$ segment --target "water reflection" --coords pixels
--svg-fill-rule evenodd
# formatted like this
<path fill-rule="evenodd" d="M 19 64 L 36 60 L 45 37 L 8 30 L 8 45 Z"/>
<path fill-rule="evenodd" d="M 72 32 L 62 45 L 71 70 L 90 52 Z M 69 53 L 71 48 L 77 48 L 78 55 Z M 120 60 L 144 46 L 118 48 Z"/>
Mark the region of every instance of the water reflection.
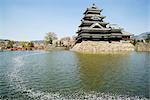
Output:
<path fill-rule="evenodd" d="M 122 54 L 116 55 L 93 55 L 77 54 L 79 59 L 80 71 L 80 79 L 82 80 L 82 84 L 85 90 L 90 91 L 92 90 L 102 92 L 117 94 L 137 95 L 140 95 L 149 96 L 148 92 L 150 91 L 145 87 L 148 87 L 148 73 L 147 73 L 145 68 L 143 65 L 144 63 L 148 63 L 150 62 L 146 62 L 145 56 L 147 56 L 140 53 L 141 54 L 134 53 L 130 53 L 132 54 L 126 54 L 120 55 Z M 145 65 L 147 66 L 150 65 L 150 64 Z"/>

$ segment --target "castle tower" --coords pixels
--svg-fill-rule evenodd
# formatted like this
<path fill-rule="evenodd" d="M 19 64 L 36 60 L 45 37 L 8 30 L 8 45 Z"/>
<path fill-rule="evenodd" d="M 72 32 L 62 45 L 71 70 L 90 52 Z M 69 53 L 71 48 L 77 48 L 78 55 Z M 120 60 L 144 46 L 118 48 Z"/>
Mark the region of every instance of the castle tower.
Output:
<path fill-rule="evenodd" d="M 94 3 L 92 6 L 93 7 L 87 8 L 88 9 L 84 12 L 84 16 L 82 20 L 81 21 L 81 25 L 79 26 L 79 30 L 77 32 L 78 35 L 76 39 L 76 43 L 78 43 L 84 41 L 89 41 L 87 40 L 94 41 L 119 41 L 125 39 L 123 40 L 127 40 L 129 39 L 131 35 L 124 34 L 122 33 L 122 29 L 118 27 L 117 27 L 114 25 L 110 25 L 109 23 L 105 22 L 104 21 L 105 16 L 103 16 L 101 15 L 102 9 L 98 9 Z"/>

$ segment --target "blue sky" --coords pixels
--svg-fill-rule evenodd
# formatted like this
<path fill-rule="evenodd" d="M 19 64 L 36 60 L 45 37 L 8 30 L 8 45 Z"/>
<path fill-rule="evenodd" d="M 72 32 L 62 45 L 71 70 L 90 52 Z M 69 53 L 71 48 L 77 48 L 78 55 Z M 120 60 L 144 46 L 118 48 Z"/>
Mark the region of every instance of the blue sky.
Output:
<path fill-rule="evenodd" d="M 83 12 L 94 3 L 98 6 L 96 7 L 103 9 L 102 15 L 106 16 L 105 21 L 110 23 L 113 24 L 117 24 L 121 27 L 125 29 L 124 30 L 134 34 L 139 34 L 145 32 L 150 31 L 150 0 L 0 0 L 0 38 L 6 39 L 19 40 L 40 40 L 44 38 L 46 32 L 55 32 L 58 36 L 59 37 L 70 36 L 74 35 L 77 30 L 79 25 L 80 25 L 80 21 L 83 16 Z"/>

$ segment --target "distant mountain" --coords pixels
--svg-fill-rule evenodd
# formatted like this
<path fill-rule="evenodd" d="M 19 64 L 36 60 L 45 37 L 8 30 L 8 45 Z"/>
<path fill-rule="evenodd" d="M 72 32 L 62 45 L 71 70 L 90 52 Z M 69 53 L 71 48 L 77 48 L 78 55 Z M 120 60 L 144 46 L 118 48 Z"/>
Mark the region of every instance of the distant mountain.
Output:
<path fill-rule="evenodd" d="M 40 43 L 38 44 L 43 43 L 44 43 L 44 40 L 32 40 L 34 41 L 30 41 L 34 43 Z M 9 41 L 9 39 L 0 39 L 0 42 Z M 21 41 L 16 41 L 12 40 L 16 43 L 23 42 Z M 29 41 L 28 40 L 28 42 L 29 42 Z"/>
<path fill-rule="evenodd" d="M 44 40 L 35 40 L 33 41 L 30 42 L 37 43 L 44 43 Z"/>
<path fill-rule="evenodd" d="M 7 39 L 0 39 L 0 41 L 10 41 Z"/>
<path fill-rule="evenodd" d="M 146 33 L 142 33 L 138 35 L 133 36 L 134 39 L 139 40 L 147 39 L 148 34 L 150 34 L 150 32 L 144 32 Z"/>

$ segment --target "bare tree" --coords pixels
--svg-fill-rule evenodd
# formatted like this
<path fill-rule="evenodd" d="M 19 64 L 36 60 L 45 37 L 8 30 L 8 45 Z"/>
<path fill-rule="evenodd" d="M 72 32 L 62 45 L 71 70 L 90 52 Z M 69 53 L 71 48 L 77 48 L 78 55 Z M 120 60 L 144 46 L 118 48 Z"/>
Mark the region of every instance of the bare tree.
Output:
<path fill-rule="evenodd" d="M 47 33 L 46 34 L 45 39 L 44 39 L 46 44 L 52 44 L 54 39 L 55 41 L 57 39 L 57 35 L 53 32 L 49 32 Z"/>

